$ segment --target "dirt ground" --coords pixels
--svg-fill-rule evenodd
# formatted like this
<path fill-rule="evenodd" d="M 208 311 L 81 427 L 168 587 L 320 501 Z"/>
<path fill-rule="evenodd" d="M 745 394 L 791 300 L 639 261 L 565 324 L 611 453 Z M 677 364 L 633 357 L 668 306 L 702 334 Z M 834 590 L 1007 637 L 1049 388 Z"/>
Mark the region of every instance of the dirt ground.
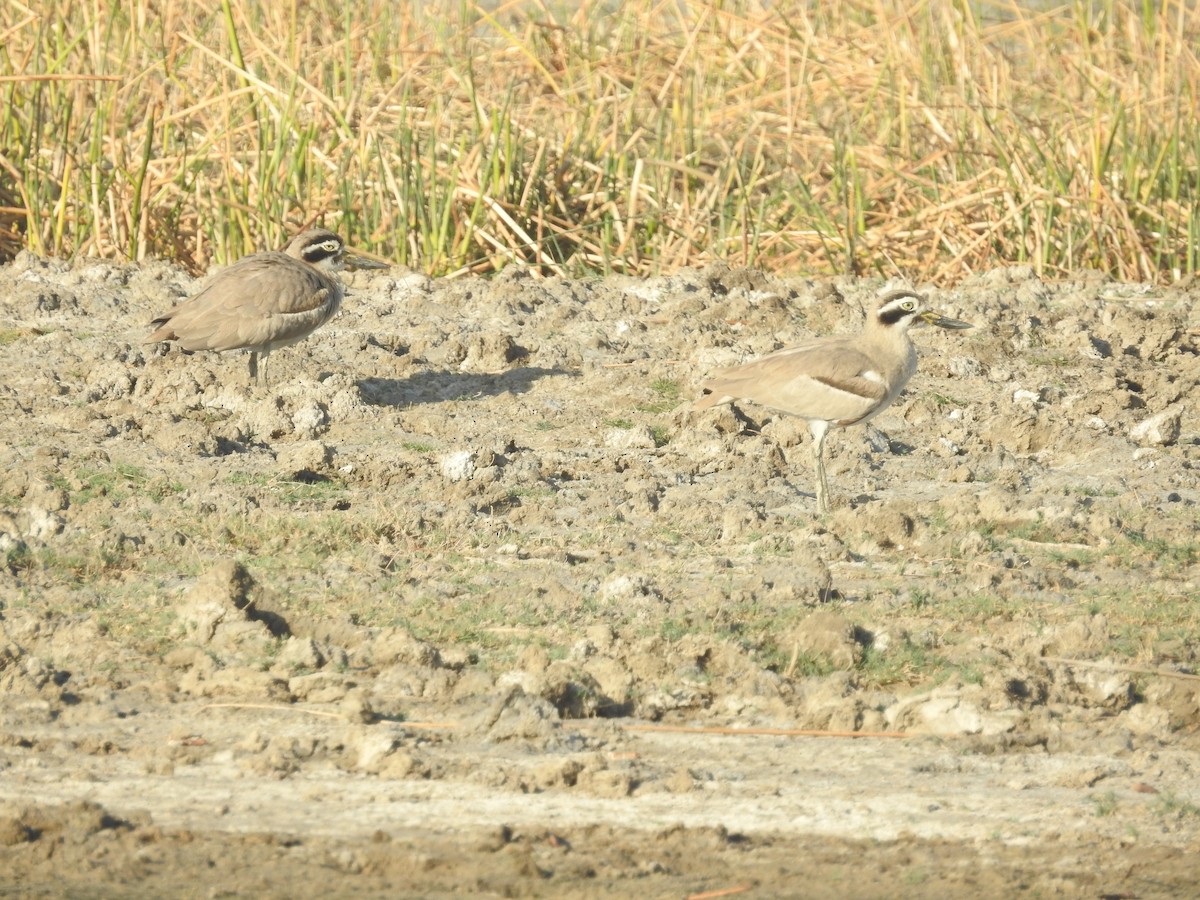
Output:
<path fill-rule="evenodd" d="M 977 324 L 971 332 L 913 331 L 921 366 L 905 394 L 869 427 L 833 432 L 826 447 L 834 511 L 817 515 L 805 424 L 753 406 L 690 411 L 705 373 L 817 334 L 855 330 L 886 284 L 879 280 L 811 280 L 716 268 L 650 279 L 539 280 L 516 270 L 493 280 L 436 281 L 401 269 L 355 275 L 341 315 L 303 344 L 272 356 L 268 390 L 249 383 L 245 358 L 142 345 L 149 319 L 197 287 L 177 268 L 21 258 L 0 270 L 0 454 L 0 895 L 26 897 L 463 897 L 1195 897 L 1200 889 L 1200 623 L 1196 386 L 1200 378 L 1200 286 L 1121 285 L 1096 274 L 1045 284 L 1024 267 L 1001 268 L 927 297 L 941 312 Z"/>

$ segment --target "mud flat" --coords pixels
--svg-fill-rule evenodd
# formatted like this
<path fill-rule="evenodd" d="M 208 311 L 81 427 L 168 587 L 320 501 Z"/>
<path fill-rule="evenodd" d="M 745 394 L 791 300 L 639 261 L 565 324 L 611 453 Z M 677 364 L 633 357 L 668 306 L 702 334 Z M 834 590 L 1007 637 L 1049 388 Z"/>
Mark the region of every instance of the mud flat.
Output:
<path fill-rule="evenodd" d="M 786 279 L 720 267 L 652 279 L 435 281 L 399 269 L 354 281 L 342 315 L 304 344 L 272 356 L 270 391 L 249 384 L 245 359 L 141 346 L 147 320 L 195 288 L 187 275 L 167 265 L 68 264 L 24 255 L 0 271 L 0 455 L 0 894 L 16 896 L 685 896 L 720 890 L 761 897 L 1193 896 L 1200 873 L 1200 627 L 1196 395 L 1200 289 L 1121 284 L 1096 276 L 1046 284 L 1022 267 L 999 269 L 928 297 L 942 312 L 978 324 L 972 332 L 914 331 L 922 362 L 907 392 L 869 428 L 834 432 L 825 448 L 835 510 L 816 516 L 805 425 L 752 406 L 695 413 L 688 408 L 706 372 L 817 334 L 855 330 L 883 281 Z"/>

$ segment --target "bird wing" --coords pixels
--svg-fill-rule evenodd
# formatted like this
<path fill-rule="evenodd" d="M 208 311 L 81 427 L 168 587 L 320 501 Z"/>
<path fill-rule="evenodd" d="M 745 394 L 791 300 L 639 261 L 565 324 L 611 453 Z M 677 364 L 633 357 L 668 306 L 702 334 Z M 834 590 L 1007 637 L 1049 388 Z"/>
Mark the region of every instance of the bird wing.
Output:
<path fill-rule="evenodd" d="M 780 350 L 745 364 L 718 372 L 701 386 L 711 393 L 696 405 L 699 409 L 736 399 L 743 399 L 805 418 L 848 424 L 858 421 L 872 413 L 888 398 L 890 387 L 888 375 L 848 341 L 823 339 Z"/>
<path fill-rule="evenodd" d="M 307 265 L 279 252 L 268 252 L 245 257 L 212 277 L 201 291 L 151 323 L 160 327 L 148 337 L 147 343 L 174 339 L 187 350 L 228 350 L 250 347 L 283 346 L 306 335 L 320 322 L 332 291 L 321 274 Z"/>

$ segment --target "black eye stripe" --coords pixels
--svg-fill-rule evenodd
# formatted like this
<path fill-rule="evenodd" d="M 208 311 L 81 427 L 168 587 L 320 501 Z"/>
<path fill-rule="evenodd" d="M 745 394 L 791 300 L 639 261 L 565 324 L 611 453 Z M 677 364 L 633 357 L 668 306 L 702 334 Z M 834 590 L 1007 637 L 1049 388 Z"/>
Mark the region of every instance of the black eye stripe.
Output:
<path fill-rule="evenodd" d="M 912 316 L 916 306 L 910 306 L 906 303 L 899 303 L 886 306 L 879 311 L 878 316 L 880 322 L 886 325 L 893 325 L 906 318 Z"/>
<path fill-rule="evenodd" d="M 340 243 L 332 240 L 328 240 L 320 243 L 311 245 L 306 247 L 302 250 L 302 257 L 309 262 L 314 262 L 334 257 L 341 253 L 342 247 Z"/>

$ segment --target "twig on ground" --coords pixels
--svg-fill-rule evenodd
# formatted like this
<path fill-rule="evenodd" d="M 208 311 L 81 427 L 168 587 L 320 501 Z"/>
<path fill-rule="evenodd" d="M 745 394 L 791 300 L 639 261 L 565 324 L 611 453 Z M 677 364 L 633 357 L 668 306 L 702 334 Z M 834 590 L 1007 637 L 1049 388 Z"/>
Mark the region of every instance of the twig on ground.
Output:
<path fill-rule="evenodd" d="M 908 738 L 924 736 L 924 734 L 890 731 L 870 731 L 763 728 L 744 728 L 713 726 L 682 726 L 643 724 L 620 725 L 626 731 L 691 733 L 738 736 L 742 735 L 767 736 L 837 737 L 844 738 Z"/>
<path fill-rule="evenodd" d="M 1200 681 L 1200 675 L 1172 671 L 1159 668 L 1140 667 L 1123 664 L 1101 661 L 1078 660 L 1059 657 L 1047 656 L 1041 658 L 1047 662 L 1076 667 L 1103 669 L 1186 680 Z"/>
<path fill-rule="evenodd" d="M 729 896 L 746 892 L 752 889 L 752 885 L 740 885 L 735 887 L 693 894 L 688 895 L 687 900 L 714 900 L 717 898 Z"/>
<path fill-rule="evenodd" d="M 228 708 L 237 709 L 251 709 L 270 710 L 290 712 L 297 712 L 320 717 L 343 719 L 347 717 L 340 713 L 310 709 L 305 707 L 293 705 L 275 704 L 240 703 L 226 702 L 228 703 L 213 703 L 205 704 L 202 709 Z"/>

